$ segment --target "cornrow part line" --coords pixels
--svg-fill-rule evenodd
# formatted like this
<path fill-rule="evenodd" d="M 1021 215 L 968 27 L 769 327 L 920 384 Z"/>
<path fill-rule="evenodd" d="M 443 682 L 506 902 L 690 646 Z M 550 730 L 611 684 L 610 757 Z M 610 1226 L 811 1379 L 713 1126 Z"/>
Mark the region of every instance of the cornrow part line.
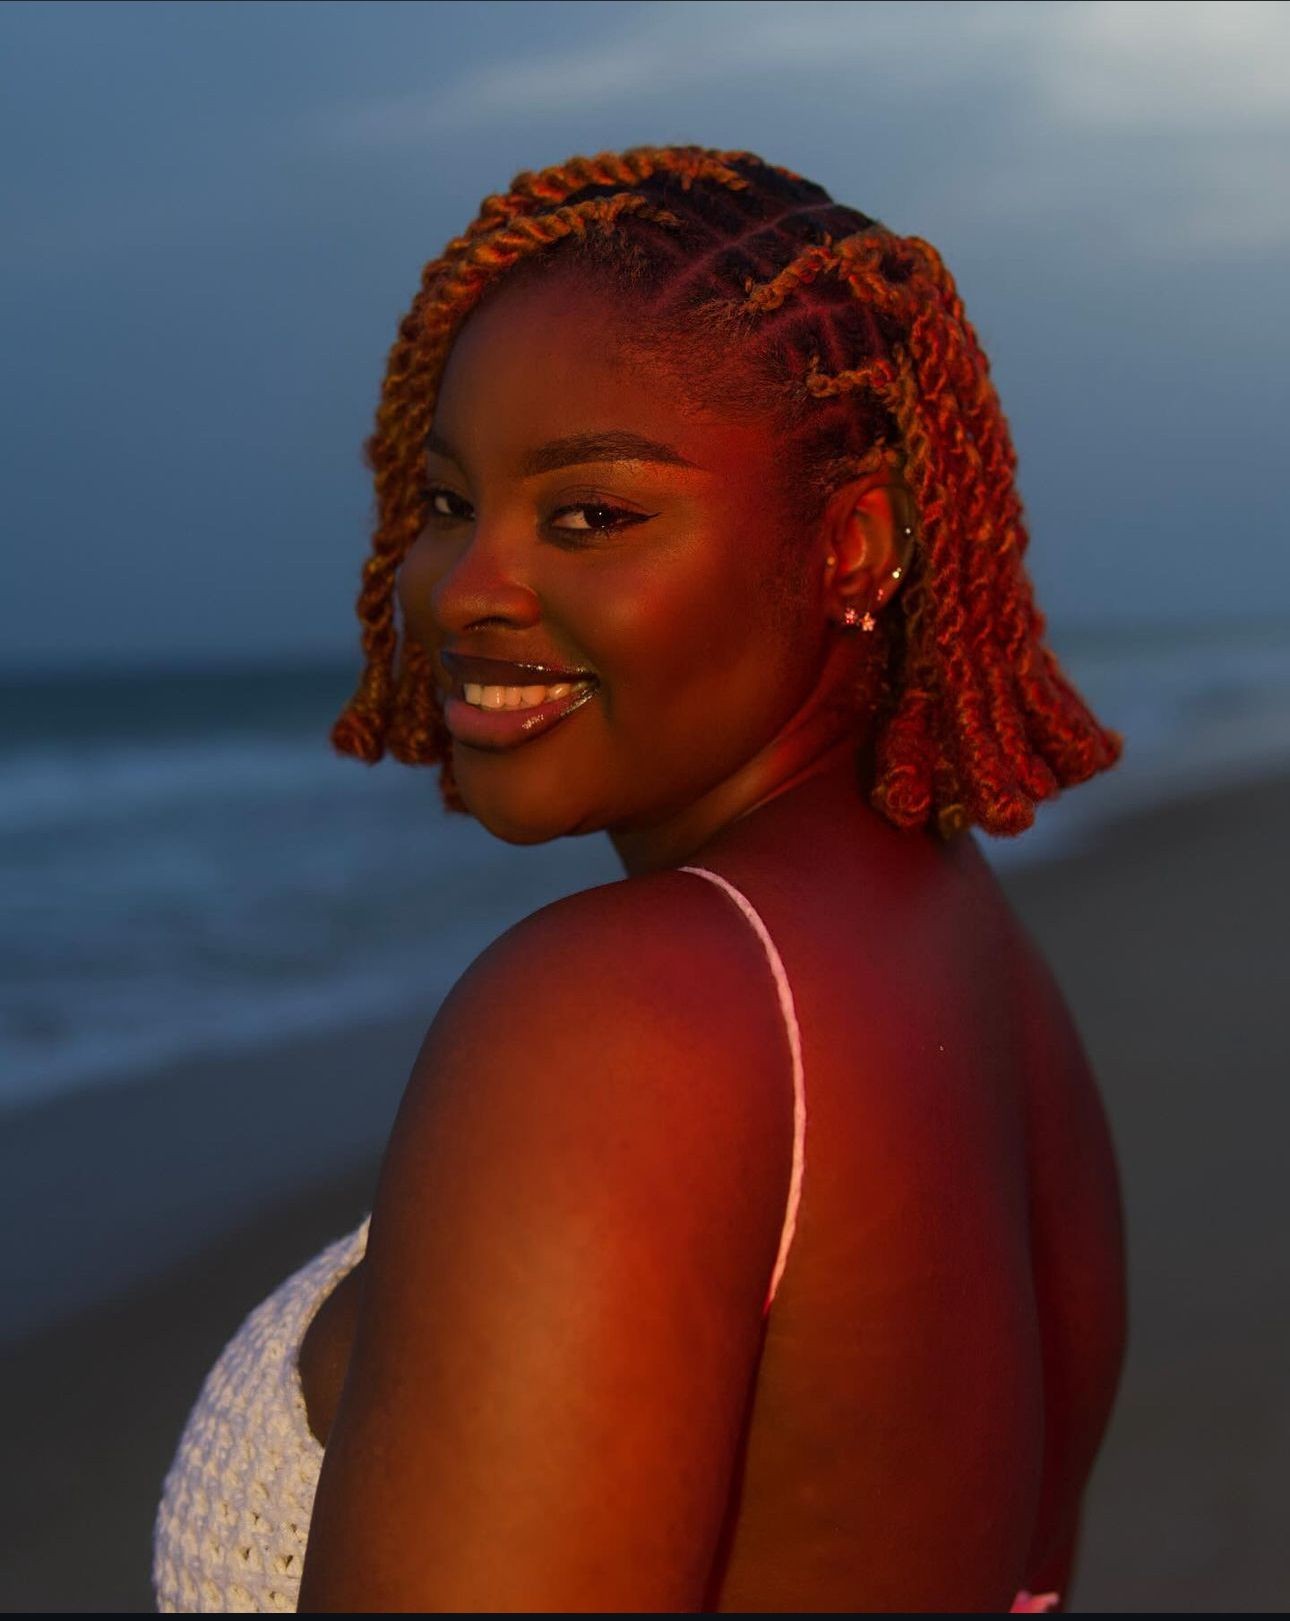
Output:
<path fill-rule="evenodd" d="M 803 204 L 786 210 L 773 218 L 756 217 L 741 234 L 720 242 L 709 251 L 696 269 L 701 271 L 704 262 L 733 251 L 750 250 L 763 238 L 782 239 L 788 227 L 795 222 L 809 219 L 812 215 L 836 212 L 836 206 L 832 202 Z M 811 252 L 830 252 L 833 244 L 833 234 L 825 232 L 819 241 L 808 245 Z M 744 293 L 748 293 L 758 285 L 754 276 L 744 281 Z"/>
<path fill-rule="evenodd" d="M 761 283 L 750 277 L 745 282 L 746 297 L 743 307 L 748 311 L 761 312 L 778 309 L 799 286 L 810 283 L 823 271 L 837 266 L 837 259 L 832 243 L 828 247 L 812 243 L 773 277 Z"/>

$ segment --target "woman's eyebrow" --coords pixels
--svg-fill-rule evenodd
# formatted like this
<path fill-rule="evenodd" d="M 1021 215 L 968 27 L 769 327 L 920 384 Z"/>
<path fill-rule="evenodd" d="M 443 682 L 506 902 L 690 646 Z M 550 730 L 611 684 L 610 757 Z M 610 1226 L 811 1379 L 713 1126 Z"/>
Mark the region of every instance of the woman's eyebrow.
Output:
<path fill-rule="evenodd" d="M 529 478 L 564 467 L 595 462 L 640 461 L 702 469 L 673 446 L 627 430 L 609 430 L 569 435 L 549 442 L 530 451 L 522 458 L 518 471 L 520 477 Z M 432 428 L 426 437 L 426 448 L 463 467 L 461 459 L 442 435 Z"/>

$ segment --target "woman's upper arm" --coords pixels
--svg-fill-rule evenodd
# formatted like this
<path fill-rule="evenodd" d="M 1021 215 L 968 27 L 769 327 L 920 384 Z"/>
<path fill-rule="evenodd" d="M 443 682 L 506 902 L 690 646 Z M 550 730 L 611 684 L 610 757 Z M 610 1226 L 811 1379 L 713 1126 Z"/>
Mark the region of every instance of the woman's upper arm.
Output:
<path fill-rule="evenodd" d="M 422 1046 L 386 1156 L 373 1212 L 358 1333 L 315 1499 L 300 1608 L 316 1610 L 680 1610 L 698 1607 L 720 1526 L 761 1333 L 761 1312 L 787 1190 L 792 1098 L 786 1041 L 759 945 L 687 878 L 671 874 L 665 883 L 612 885 L 550 906 L 503 936 L 455 986 Z"/>

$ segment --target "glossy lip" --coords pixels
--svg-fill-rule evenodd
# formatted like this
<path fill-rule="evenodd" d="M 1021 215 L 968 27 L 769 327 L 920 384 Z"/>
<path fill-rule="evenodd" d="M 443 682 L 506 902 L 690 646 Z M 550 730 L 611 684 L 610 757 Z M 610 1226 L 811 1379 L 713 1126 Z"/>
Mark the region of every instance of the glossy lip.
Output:
<path fill-rule="evenodd" d="M 509 686 L 554 685 L 564 681 L 596 680 L 591 671 L 540 663 L 521 663 L 442 649 L 438 655 L 439 661 L 451 679 L 454 695 L 462 699 L 464 683 Z"/>
<path fill-rule="evenodd" d="M 456 742 L 487 752 L 506 752 L 546 733 L 590 700 L 598 690 L 598 683 L 593 681 L 564 696 L 529 708 L 488 710 L 468 703 L 453 694 L 446 698 L 443 707 L 445 725 Z"/>

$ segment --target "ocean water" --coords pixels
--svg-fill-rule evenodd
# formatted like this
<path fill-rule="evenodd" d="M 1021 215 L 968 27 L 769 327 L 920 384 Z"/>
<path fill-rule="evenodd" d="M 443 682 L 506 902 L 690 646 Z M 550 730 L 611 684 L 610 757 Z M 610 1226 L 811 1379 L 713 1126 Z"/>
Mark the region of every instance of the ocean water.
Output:
<path fill-rule="evenodd" d="M 0 1111 L 75 1089 L 114 1084 L 188 1054 L 239 1051 L 291 1035 L 424 1008 L 427 1019 L 472 956 L 510 924 L 556 896 L 623 876 L 604 835 L 516 849 L 441 809 L 434 772 L 385 761 L 372 769 L 332 753 L 326 730 L 351 687 L 353 664 L 282 670 L 168 671 L 5 678 L 0 694 Z M 1109 818 L 1203 784 L 1241 781 L 1290 766 L 1290 627 L 1265 625 L 1187 632 L 1052 638 L 1064 665 L 1102 721 L 1126 733 L 1126 758 L 1116 770 L 1039 808 L 1036 826 L 1014 840 L 979 839 L 998 868 L 1055 857 L 1091 842 Z"/>

